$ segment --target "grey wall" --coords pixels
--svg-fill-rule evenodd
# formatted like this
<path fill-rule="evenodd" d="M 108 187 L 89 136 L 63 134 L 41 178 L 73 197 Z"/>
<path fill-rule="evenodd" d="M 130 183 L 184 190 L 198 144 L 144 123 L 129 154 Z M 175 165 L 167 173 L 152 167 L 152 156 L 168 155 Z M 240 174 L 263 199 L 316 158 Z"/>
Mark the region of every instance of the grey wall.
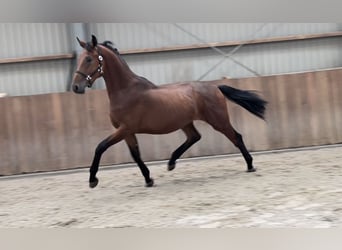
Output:
<path fill-rule="evenodd" d="M 215 24 L 177 24 L 159 23 L 117 24 L 93 23 L 77 26 L 85 31 L 75 32 L 75 24 L 63 23 L 14 23 L 1 23 L 0 28 L 0 47 L 0 58 L 9 58 L 70 53 L 75 51 L 75 36 L 81 34 L 96 34 L 99 40 L 112 40 L 121 51 L 132 49 L 157 48 L 168 46 L 185 45 L 207 42 L 239 41 L 262 38 L 342 31 L 342 25 L 334 23 L 311 23 L 307 24 L 287 23 Z M 234 55 L 235 59 L 262 75 L 280 74 L 294 72 L 317 70 L 342 66 L 341 53 L 342 38 L 335 38 L 315 39 L 311 40 L 242 46 Z M 196 50 L 127 55 L 124 56 L 128 63 L 135 72 L 148 78 L 157 84 L 198 79 L 222 59 L 222 55 L 211 49 Z M 70 80 L 73 64 L 71 60 L 54 61 L 14 64 L 0 64 L 0 91 L 13 96 L 18 95 L 27 95 L 56 92 L 64 92 Z M 235 78 L 254 76 L 252 73 L 228 59 L 227 59 L 202 79 L 209 80 L 218 79 L 224 76 Z M 95 88 L 104 88 L 104 81 L 100 80 L 95 84 Z M 222 52 L 228 53 L 236 47 L 221 47 Z"/>
<path fill-rule="evenodd" d="M 285 23 L 220 24 L 148 24 L 89 24 L 90 33 L 96 34 L 99 40 L 110 40 L 114 42 L 118 49 L 123 51 L 128 49 L 163 47 L 179 45 L 188 45 L 206 42 L 243 41 L 245 40 L 295 35 L 314 34 L 341 31 L 342 25 L 334 23 L 311 23 L 307 24 Z M 261 75 L 268 75 L 317 70 L 342 66 L 342 38 L 326 38 L 310 40 L 282 42 L 241 46 L 233 56 L 237 60 Z M 223 57 L 212 48 L 186 51 L 164 52 L 147 54 L 125 55 L 124 57 L 135 72 L 146 77 L 155 83 L 160 84 L 172 82 L 198 80 L 211 68 L 215 66 Z M 201 80 L 213 80 L 223 77 L 240 78 L 254 76 L 254 74 L 230 60 L 227 59 Z M 220 48 L 225 54 L 233 50 L 235 46 Z M 104 88 L 104 82 L 99 80 L 95 88 Z"/>
<path fill-rule="evenodd" d="M 157 23 L 139 23 L 135 24 L 115 23 L 92 23 L 87 26 L 89 26 L 90 33 L 94 33 L 102 40 L 109 39 L 116 43 L 117 47 L 122 50 L 142 48 L 149 48 L 169 46 L 180 45 L 185 45 L 198 43 L 198 40 L 183 31 L 177 25 L 184 29 L 195 36 L 207 42 L 236 41 L 270 37 L 319 33 L 331 32 L 341 30 L 340 25 L 335 23 L 304 23 L 300 24 L 292 23 L 204 23 L 179 24 Z"/>
<path fill-rule="evenodd" d="M 70 29 L 69 24 L 61 23 L 0 23 L 0 48 L 0 58 L 17 58 L 24 57 L 43 56 L 59 54 L 71 53 L 72 49 L 70 41 Z M 28 95 L 55 92 L 65 92 L 67 81 L 69 81 L 71 65 L 71 60 L 62 60 L 60 61 L 53 61 L 10 64 L 0 64 L 0 92 L 5 92 L 12 96 L 19 95 Z"/>

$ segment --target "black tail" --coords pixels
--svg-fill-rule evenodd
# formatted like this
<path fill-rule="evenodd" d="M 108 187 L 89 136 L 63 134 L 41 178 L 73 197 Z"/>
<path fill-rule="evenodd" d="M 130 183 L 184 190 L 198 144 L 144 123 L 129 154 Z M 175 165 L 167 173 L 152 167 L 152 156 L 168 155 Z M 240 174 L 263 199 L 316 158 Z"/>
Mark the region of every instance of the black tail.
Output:
<path fill-rule="evenodd" d="M 264 114 L 266 107 L 267 102 L 259 97 L 257 94 L 251 91 L 247 91 L 241 90 L 231 87 L 224 85 L 217 86 L 223 94 L 230 100 L 241 106 L 253 114 L 263 119 L 264 119 Z"/>

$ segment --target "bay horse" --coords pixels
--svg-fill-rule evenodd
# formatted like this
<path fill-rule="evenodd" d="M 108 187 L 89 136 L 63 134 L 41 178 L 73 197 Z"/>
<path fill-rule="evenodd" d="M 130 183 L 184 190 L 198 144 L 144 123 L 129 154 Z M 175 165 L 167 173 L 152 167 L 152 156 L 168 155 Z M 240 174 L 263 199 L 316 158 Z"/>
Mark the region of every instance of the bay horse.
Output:
<path fill-rule="evenodd" d="M 96 176 L 102 154 L 111 146 L 125 139 L 132 157 L 140 169 L 145 180 L 145 187 L 152 187 L 154 183 L 149 170 L 141 158 L 136 134 L 140 133 L 151 134 L 166 134 L 180 129 L 186 134 L 186 141 L 173 152 L 168 163 L 169 172 L 175 168 L 177 159 L 188 149 L 202 137 L 194 126 L 194 120 L 201 120 L 206 122 L 229 139 L 241 152 L 247 164 L 247 172 L 254 172 L 253 161 L 252 157 L 246 148 L 241 135 L 234 129 L 230 123 L 226 102 L 226 98 L 245 108 L 253 114 L 263 119 L 267 102 L 252 91 L 241 90 L 224 85 L 213 84 L 205 81 L 182 82 L 157 86 L 148 80 L 135 74 L 129 67 L 120 54 L 109 40 L 99 44 L 96 37 L 92 35 L 91 42 L 85 42 L 77 38 L 78 43 L 85 50 L 79 55 L 77 69 L 73 76 L 72 89 L 76 94 L 84 94 L 86 87 L 91 87 L 96 79 L 100 77 L 104 78 L 110 103 L 110 121 L 115 128 L 115 132 L 99 143 L 96 149 L 90 169 L 89 185 L 92 189 L 97 186 L 98 180 Z"/>

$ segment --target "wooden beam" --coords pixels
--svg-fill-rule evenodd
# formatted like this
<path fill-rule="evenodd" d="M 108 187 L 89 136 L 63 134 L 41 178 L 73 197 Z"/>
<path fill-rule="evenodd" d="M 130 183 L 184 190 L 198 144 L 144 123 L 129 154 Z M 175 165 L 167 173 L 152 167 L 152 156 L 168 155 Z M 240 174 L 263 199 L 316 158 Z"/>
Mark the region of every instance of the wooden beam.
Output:
<path fill-rule="evenodd" d="M 0 59 L 0 64 L 8 64 L 19 63 L 36 62 L 47 61 L 58 60 L 69 59 L 73 59 L 75 58 L 75 54 L 71 53 L 67 54 L 63 54 L 55 55 L 44 56 L 30 57 L 10 58 Z"/>

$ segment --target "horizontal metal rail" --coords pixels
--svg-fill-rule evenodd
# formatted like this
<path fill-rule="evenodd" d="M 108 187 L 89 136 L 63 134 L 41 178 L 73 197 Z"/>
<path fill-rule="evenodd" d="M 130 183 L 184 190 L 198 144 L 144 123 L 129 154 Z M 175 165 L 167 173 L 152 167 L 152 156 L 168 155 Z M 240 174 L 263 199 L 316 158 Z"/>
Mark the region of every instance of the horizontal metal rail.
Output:
<path fill-rule="evenodd" d="M 342 37 L 342 31 L 340 32 L 335 32 L 323 33 L 304 35 L 298 35 L 277 37 L 258 39 L 248 40 L 232 41 L 218 42 L 206 43 L 202 43 L 187 45 L 174 46 L 154 48 L 137 49 L 123 50 L 119 52 L 123 55 L 140 54 L 162 52 L 167 52 L 188 50 L 199 49 L 204 49 L 214 47 L 222 47 L 244 45 L 262 44 L 278 42 L 297 41 L 326 38 Z M 67 53 L 65 54 L 61 54 L 44 56 L 26 57 L 10 58 L 6 58 L 0 59 L 0 65 L 3 64 L 26 63 L 32 62 L 49 61 L 57 60 L 76 59 L 76 53 Z"/>
<path fill-rule="evenodd" d="M 244 45 L 262 44 L 278 42 L 297 41 L 326 38 L 342 37 L 342 32 L 330 32 L 328 33 L 322 33 L 305 35 L 301 35 L 285 36 L 268 38 L 248 40 L 232 41 L 219 42 L 205 43 L 201 43 L 189 45 L 172 46 L 168 47 L 152 48 L 139 49 L 123 50 L 119 52 L 124 55 L 135 54 L 151 53 L 160 52 L 167 52 L 187 50 L 200 49 L 204 49 L 214 47 L 238 46 L 243 44 Z"/>

